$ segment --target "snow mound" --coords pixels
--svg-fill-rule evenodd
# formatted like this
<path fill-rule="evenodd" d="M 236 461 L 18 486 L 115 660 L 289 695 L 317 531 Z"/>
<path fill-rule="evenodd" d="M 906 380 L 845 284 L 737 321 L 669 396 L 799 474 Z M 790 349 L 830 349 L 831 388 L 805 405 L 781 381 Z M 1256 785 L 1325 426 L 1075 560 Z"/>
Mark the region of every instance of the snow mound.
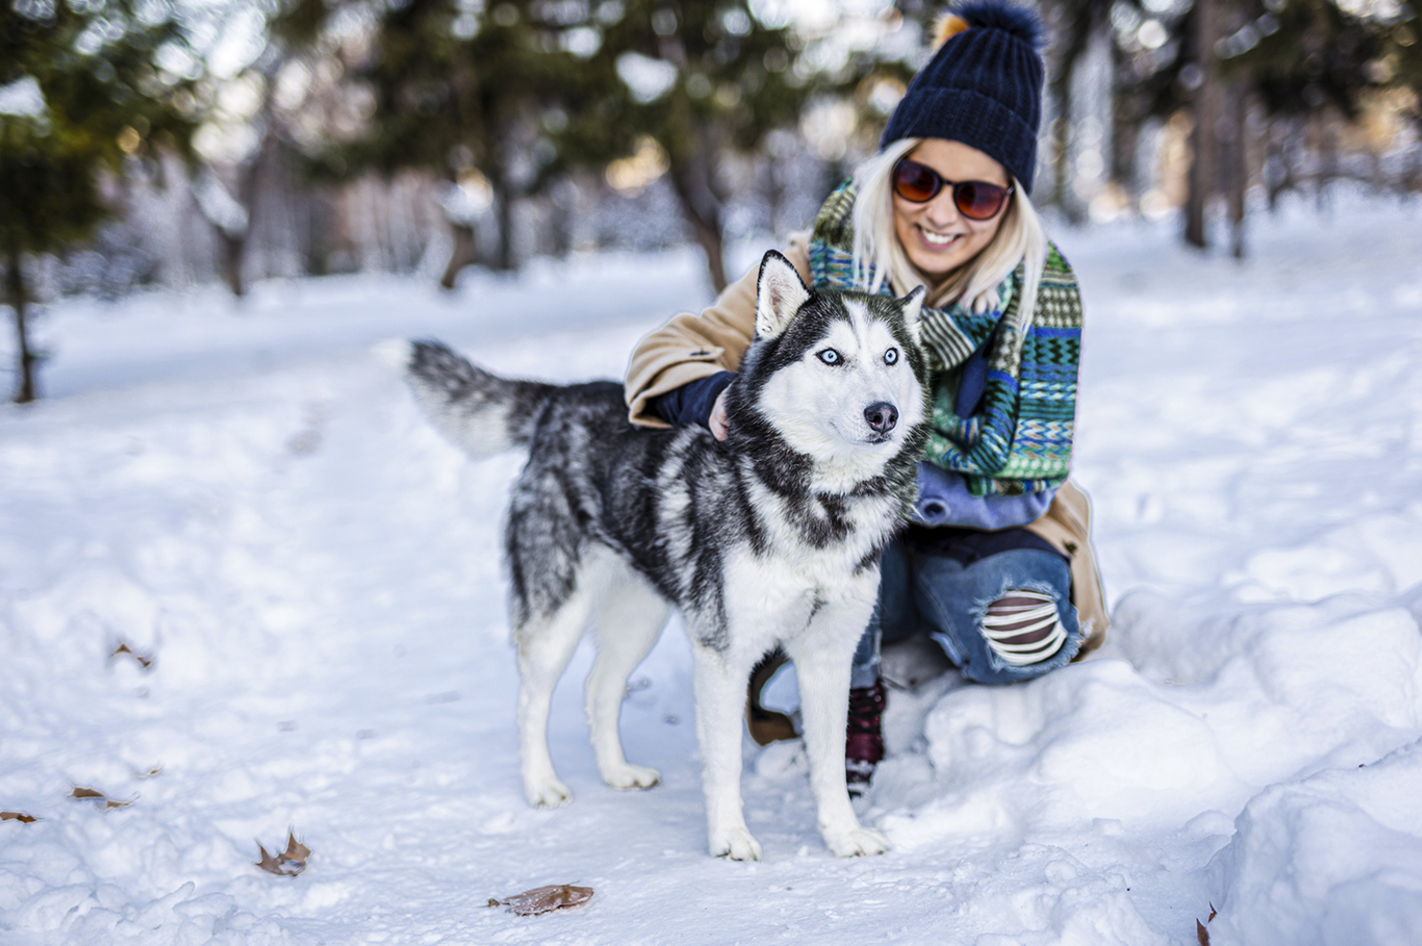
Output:
<path fill-rule="evenodd" d="M 1414 742 L 1373 763 L 1329 769 L 1268 788 L 1251 800 L 1237 820 L 1235 837 L 1209 864 L 1220 893 L 1220 915 L 1210 928 L 1212 943 L 1286 943 L 1313 946 L 1386 946 L 1422 942 L 1422 790 L 1422 743 Z"/>

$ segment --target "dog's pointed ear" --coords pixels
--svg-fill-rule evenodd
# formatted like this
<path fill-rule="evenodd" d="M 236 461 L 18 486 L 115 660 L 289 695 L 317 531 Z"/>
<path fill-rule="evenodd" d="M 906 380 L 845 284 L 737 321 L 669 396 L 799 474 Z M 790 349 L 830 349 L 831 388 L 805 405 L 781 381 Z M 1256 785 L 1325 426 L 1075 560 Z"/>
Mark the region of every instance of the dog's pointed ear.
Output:
<path fill-rule="evenodd" d="M 926 286 L 919 285 L 900 300 L 905 325 L 911 337 L 915 347 L 921 347 L 920 320 L 923 302 L 926 295 Z"/>
<path fill-rule="evenodd" d="M 773 338 L 782 332 L 811 295 L 794 267 L 787 258 L 771 249 L 764 255 L 759 271 L 757 293 L 756 338 Z"/>

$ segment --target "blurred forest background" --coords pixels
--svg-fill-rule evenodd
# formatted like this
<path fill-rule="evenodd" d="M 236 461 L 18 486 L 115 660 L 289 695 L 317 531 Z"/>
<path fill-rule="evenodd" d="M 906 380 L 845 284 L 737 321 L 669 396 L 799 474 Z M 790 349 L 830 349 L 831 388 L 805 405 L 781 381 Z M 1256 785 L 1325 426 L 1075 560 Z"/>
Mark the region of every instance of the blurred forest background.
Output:
<path fill-rule="evenodd" d="M 413 274 L 452 287 L 465 266 L 512 272 L 533 256 L 696 243 L 705 254 L 708 287 L 725 285 L 727 244 L 807 227 L 826 192 L 877 146 L 878 134 L 911 75 L 929 56 L 925 38 L 945 5 L 914 0 L 156 0 L 4 0 L 0 12 L 0 294 L 16 328 L 15 400 L 34 399 L 39 360 L 27 330 L 40 302 L 70 292 L 116 297 L 143 286 L 178 288 L 219 279 L 240 296 L 255 279 L 357 272 Z M 1178 219 L 1182 240 L 1247 256 L 1247 214 L 1267 212 L 1286 191 L 1304 191 L 1326 215 L 1330 182 L 1346 179 L 1405 196 L 1422 190 L 1422 26 L 1412 8 L 1396 0 L 1040 0 L 1049 35 L 1046 113 L 1033 201 L 1068 226 L 1127 218 Z"/>

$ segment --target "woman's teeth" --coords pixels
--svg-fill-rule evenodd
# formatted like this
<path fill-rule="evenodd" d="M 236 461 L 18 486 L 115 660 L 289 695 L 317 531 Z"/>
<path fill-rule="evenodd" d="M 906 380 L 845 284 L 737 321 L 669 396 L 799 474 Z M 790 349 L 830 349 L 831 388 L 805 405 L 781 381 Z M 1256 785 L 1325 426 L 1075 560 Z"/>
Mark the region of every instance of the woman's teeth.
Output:
<path fill-rule="evenodd" d="M 926 242 L 935 246 L 945 246 L 957 239 L 958 235 L 944 235 L 921 229 L 921 232 Z"/>

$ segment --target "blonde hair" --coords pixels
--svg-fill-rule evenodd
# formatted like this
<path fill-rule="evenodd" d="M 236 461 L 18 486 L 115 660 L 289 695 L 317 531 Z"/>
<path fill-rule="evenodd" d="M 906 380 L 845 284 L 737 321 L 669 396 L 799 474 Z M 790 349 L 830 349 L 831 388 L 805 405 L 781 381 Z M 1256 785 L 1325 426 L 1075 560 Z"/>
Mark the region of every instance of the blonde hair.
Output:
<path fill-rule="evenodd" d="M 937 307 L 959 301 L 980 314 L 997 304 L 996 287 L 1024 260 L 1025 272 L 1017 316 L 1020 327 L 1030 323 L 1045 262 L 1047 243 L 1044 226 L 1019 182 L 1013 177 L 1013 195 L 995 236 L 977 256 L 936 285 L 930 284 L 910 261 L 897 236 L 894 223 L 892 172 L 897 161 L 920 144 L 923 139 L 907 138 L 891 143 L 883 152 L 861 165 L 855 174 L 856 196 L 853 212 L 853 277 L 856 285 L 871 293 L 878 293 L 887 278 L 891 290 L 902 295 L 920 284 L 928 285 L 927 305 Z"/>

